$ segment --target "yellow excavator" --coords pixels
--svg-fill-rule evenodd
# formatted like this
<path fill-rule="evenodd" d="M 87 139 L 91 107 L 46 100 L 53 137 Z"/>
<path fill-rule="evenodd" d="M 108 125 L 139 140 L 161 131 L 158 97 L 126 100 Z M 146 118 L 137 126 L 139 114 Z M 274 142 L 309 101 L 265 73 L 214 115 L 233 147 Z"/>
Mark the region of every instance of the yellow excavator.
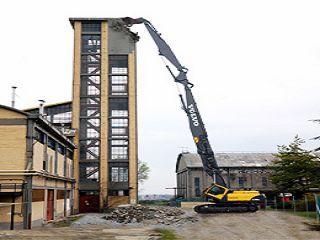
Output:
<path fill-rule="evenodd" d="M 194 85 L 188 80 L 187 75 L 188 70 L 186 67 L 182 66 L 172 50 L 153 25 L 147 20 L 143 18 L 134 19 L 129 17 L 122 18 L 125 25 L 129 27 L 135 24 L 144 24 L 149 33 L 157 46 L 159 51 L 159 55 L 165 58 L 170 64 L 175 67 L 178 73 L 175 75 L 168 64 L 165 65 L 175 82 L 182 84 L 185 91 L 185 96 L 179 95 L 182 104 L 182 108 L 186 113 L 188 117 L 190 129 L 199 154 L 202 160 L 204 169 L 208 175 L 212 177 L 213 181 L 212 185 L 207 188 L 203 191 L 204 196 L 212 202 L 202 204 L 195 207 L 194 210 L 199 213 L 232 212 L 253 212 L 257 211 L 259 202 L 263 200 L 264 196 L 259 191 L 245 190 L 232 190 L 228 188 L 222 176 L 211 146 L 209 142 L 208 136 L 203 122 L 191 90 Z"/>

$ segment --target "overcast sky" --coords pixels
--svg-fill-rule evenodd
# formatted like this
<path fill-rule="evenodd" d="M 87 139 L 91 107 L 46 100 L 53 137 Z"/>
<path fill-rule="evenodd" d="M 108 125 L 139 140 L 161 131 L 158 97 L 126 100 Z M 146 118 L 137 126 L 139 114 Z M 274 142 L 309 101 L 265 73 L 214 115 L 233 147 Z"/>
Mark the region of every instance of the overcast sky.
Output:
<path fill-rule="evenodd" d="M 307 120 L 320 118 L 320 30 L 320 1 L 314 1 L 171 1 L 93 1 L 17 1 L 11 0 L 0 2 L 0 23 L 1 27 L 0 48 L 1 55 L 0 60 L 1 71 L 0 82 L 0 104 L 10 105 L 11 85 L 18 86 L 17 108 L 23 108 L 37 105 L 37 99 L 45 99 L 48 104 L 71 99 L 73 44 L 73 31 L 68 21 L 68 17 L 144 17 L 151 21 L 170 45 L 184 66 L 189 67 L 189 80 L 195 84 L 194 94 L 207 129 L 214 151 L 252 151 L 275 152 L 278 145 L 289 143 L 296 134 L 307 140 L 305 147 L 311 149 L 320 144 L 308 139 L 320 133 L 320 126 Z M 173 193 L 165 188 L 175 186 L 175 164 L 182 147 L 191 151 L 195 150 L 185 114 L 181 109 L 176 87 L 158 55 L 158 51 L 143 25 L 132 27 L 133 32 L 138 32 L 141 38 L 138 44 L 138 109 L 139 131 L 139 158 L 148 163 L 152 171 L 149 179 L 143 187 L 143 193 Z"/>

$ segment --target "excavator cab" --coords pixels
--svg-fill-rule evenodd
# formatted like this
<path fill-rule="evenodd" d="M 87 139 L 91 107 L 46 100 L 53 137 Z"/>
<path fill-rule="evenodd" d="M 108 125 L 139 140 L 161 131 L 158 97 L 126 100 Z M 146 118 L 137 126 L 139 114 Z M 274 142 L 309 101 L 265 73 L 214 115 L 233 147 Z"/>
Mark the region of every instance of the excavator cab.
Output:
<path fill-rule="evenodd" d="M 214 200 L 218 201 L 222 201 L 225 197 L 229 190 L 229 189 L 220 185 L 213 183 L 211 186 L 204 190 L 204 196 L 208 198 L 212 198 Z"/>

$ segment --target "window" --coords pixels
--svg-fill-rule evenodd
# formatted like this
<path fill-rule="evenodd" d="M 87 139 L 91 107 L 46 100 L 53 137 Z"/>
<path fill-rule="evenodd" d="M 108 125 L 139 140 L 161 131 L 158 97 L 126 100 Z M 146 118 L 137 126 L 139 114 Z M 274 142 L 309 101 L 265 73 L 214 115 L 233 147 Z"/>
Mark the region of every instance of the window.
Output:
<path fill-rule="evenodd" d="M 129 196 L 129 190 L 109 190 L 108 193 L 109 196 Z"/>
<path fill-rule="evenodd" d="M 240 177 L 239 177 L 238 181 L 239 179 L 239 186 L 240 188 L 244 188 L 246 182 L 246 178 L 242 176 Z"/>
<path fill-rule="evenodd" d="M 99 95 L 100 94 L 100 90 L 95 86 L 92 85 L 88 85 L 87 92 L 88 95 Z"/>
<path fill-rule="evenodd" d="M 125 135 L 126 133 L 126 128 L 112 128 L 112 135 Z"/>
<path fill-rule="evenodd" d="M 128 80 L 128 77 L 126 76 L 111 76 L 111 83 L 114 84 L 127 84 Z"/>
<path fill-rule="evenodd" d="M 128 157 L 127 153 L 128 151 L 128 147 L 111 147 L 111 159 L 115 160 L 118 159 L 127 159 Z"/>
<path fill-rule="evenodd" d="M 100 126 L 100 119 L 89 119 L 88 122 L 87 127 L 92 127 L 89 125 L 92 125 L 96 127 Z"/>
<path fill-rule="evenodd" d="M 112 110 L 111 115 L 113 117 L 128 117 L 128 110 Z"/>
<path fill-rule="evenodd" d="M 118 182 L 119 180 L 119 168 L 113 167 L 112 166 L 111 173 L 111 181 L 114 182 Z"/>
<path fill-rule="evenodd" d="M 82 42 L 82 53 L 91 54 L 99 54 L 100 52 L 101 43 L 100 36 L 98 35 L 89 35 L 85 34 L 87 35 L 82 35 L 81 44 Z"/>
<path fill-rule="evenodd" d="M 46 139 L 46 135 L 41 131 L 37 129 L 35 131 L 35 135 L 36 141 L 37 139 L 40 143 L 44 144 Z"/>
<path fill-rule="evenodd" d="M 111 74 L 126 74 L 129 72 L 126 70 L 129 70 L 125 67 L 112 67 L 111 70 Z"/>
<path fill-rule="evenodd" d="M 48 137 L 48 147 L 54 150 L 55 150 L 55 144 L 56 144 L 55 140 L 50 137 Z"/>
<path fill-rule="evenodd" d="M 98 159 L 99 153 L 99 148 L 98 146 L 94 147 L 91 147 L 91 146 L 87 148 L 86 157 L 86 159 Z"/>
<path fill-rule="evenodd" d="M 262 177 L 262 185 L 263 187 L 267 187 L 268 185 L 268 181 L 267 177 Z"/>
<path fill-rule="evenodd" d="M 126 140 L 112 140 L 111 143 L 111 145 L 114 145 L 112 146 L 116 145 L 120 145 L 120 146 L 124 145 L 128 145 L 128 141 Z"/>
<path fill-rule="evenodd" d="M 111 92 L 112 90 L 112 95 L 127 95 L 127 93 L 126 86 L 124 85 L 112 85 Z"/>
<path fill-rule="evenodd" d="M 65 153 L 65 147 L 63 145 L 59 144 L 58 145 L 57 149 L 60 154 L 64 155 Z"/>
<path fill-rule="evenodd" d="M 82 104 L 85 105 L 96 105 L 100 102 L 99 98 L 91 97 L 89 98 L 85 98 L 84 100 L 86 101 L 82 101 Z"/>
<path fill-rule="evenodd" d="M 127 127 L 128 125 L 128 119 L 111 119 L 111 123 L 112 127 Z"/>
<path fill-rule="evenodd" d="M 68 149 L 67 152 L 67 158 L 71 159 L 72 161 L 73 159 L 73 152 L 72 151 Z"/>
<path fill-rule="evenodd" d="M 81 26 L 82 28 L 82 32 L 100 32 L 101 30 L 101 24 L 98 22 L 82 22 Z"/>
<path fill-rule="evenodd" d="M 86 178 L 89 179 L 98 181 L 99 175 L 99 171 L 98 167 L 86 167 Z"/>
<path fill-rule="evenodd" d="M 48 170 L 47 167 L 47 162 L 45 157 L 44 156 L 43 161 L 42 169 L 46 171 Z"/>
<path fill-rule="evenodd" d="M 99 111 L 95 109 L 88 109 L 87 112 L 87 117 L 99 117 L 100 115 Z"/>
<path fill-rule="evenodd" d="M 88 77 L 89 81 L 90 81 L 96 84 L 100 84 L 100 76 L 90 76 Z"/>
<path fill-rule="evenodd" d="M 111 170 L 111 181 L 114 182 L 128 182 L 128 168 L 126 167 L 112 167 Z"/>
<path fill-rule="evenodd" d="M 71 112 L 66 112 L 64 113 L 60 113 L 53 115 L 52 116 L 52 122 L 55 123 L 70 123 L 71 121 Z"/>
<path fill-rule="evenodd" d="M 84 55 L 82 56 L 82 60 L 83 62 L 92 63 L 99 62 L 100 60 L 100 55 L 92 54 L 94 55 Z"/>
<path fill-rule="evenodd" d="M 90 39 L 87 41 L 87 45 L 90 46 L 100 46 L 101 44 L 100 40 L 98 39 Z"/>
<path fill-rule="evenodd" d="M 110 89 L 110 95 L 115 96 L 126 96 L 128 93 L 127 85 L 128 83 L 128 56 L 126 55 L 110 55 L 109 58 L 109 70 L 111 74 L 110 75 L 109 80 L 111 88 Z"/>
<path fill-rule="evenodd" d="M 194 179 L 194 183 L 195 195 L 197 197 L 201 196 L 200 183 L 200 179 L 199 177 L 195 177 Z"/>
<path fill-rule="evenodd" d="M 94 129 L 90 129 L 92 128 L 88 129 L 87 130 L 87 138 L 98 138 L 99 137 L 99 133 Z"/>
<path fill-rule="evenodd" d="M 209 193 L 214 194 L 212 195 L 223 194 L 224 193 L 225 189 L 222 188 L 217 186 L 213 186 L 210 190 Z"/>

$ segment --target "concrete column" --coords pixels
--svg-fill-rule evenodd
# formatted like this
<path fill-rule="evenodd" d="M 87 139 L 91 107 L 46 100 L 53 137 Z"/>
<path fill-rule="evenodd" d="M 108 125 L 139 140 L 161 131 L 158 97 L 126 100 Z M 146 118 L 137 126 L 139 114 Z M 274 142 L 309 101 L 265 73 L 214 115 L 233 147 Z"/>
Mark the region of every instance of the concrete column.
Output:
<path fill-rule="evenodd" d="M 76 129 L 74 140 L 75 145 L 79 147 L 79 141 L 80 109 L 80 77 L 81 55 L 81 22 L 74 22 L 74 52 L 73 75 L 73 85 L 72 108 L 72 128 Z M 74 209 L 77 214 L 79 207 L 79 151 L 78 147 L 74 152 L 74 178 L 76 179 L 74 195 Z"/>
<path fill-rule="evenodd" d="M 26 229 L 31 229 L 32 215 L 32 176 L 27 176 L 26 178 L 26 182 L 24 186 L 25 187 L 23 193 L 23 200 L 24 204 L 23 211 L 23 228 Z"/>
<path fill-rule="evenodd" d="M 108 52 L 108 23 L 105 21 L 101 23 L 101 114 L 100 129 L 101 133 L 100 140 L 101 138 L 100 147 L 100 194 L 99 199 L 100 209 L 102 209 L 107 202 L 108 194 L 108 121 L 109 123 L 108 116 L 108 86 L 109 80 L 108 73 L 109 75 Z"/>
<path fill-rule="evenodd" d="M 67 205 L 66 207 L 67 201 L 67 183 L 65 180 L 64 185 L 64 213 L 63 214 L 65 218 L 67 215 Z"/>
<path fill-rule="evenodd" d="M 56 220 L 57 218 L 57 189 L 52 190 L 54 191 L 54 195 L 53 199 L 54 205 L 53 216 L 53 220 Z"/>
<path fill-rule="evenodd" d="M 137 82 L 136 77 L 136 55 L 134 50 L 128 56 L 128 66 L 129 80 L 128 84 L 129 106 L 129 190 L 130 188 L 129 195 L 131 204 L 136 204 L 138 199 L 138 181 L 137 177 L 138 165 L 137 139 L 137 91 L 136 86 Z"/>
<path fill-rule="evenodd" d="M 47 221 L 47 214 L 48 198 L 48 189 L 45 189 L 44 192 L 44 204 L 43 211 L 44 221 Z"/>

